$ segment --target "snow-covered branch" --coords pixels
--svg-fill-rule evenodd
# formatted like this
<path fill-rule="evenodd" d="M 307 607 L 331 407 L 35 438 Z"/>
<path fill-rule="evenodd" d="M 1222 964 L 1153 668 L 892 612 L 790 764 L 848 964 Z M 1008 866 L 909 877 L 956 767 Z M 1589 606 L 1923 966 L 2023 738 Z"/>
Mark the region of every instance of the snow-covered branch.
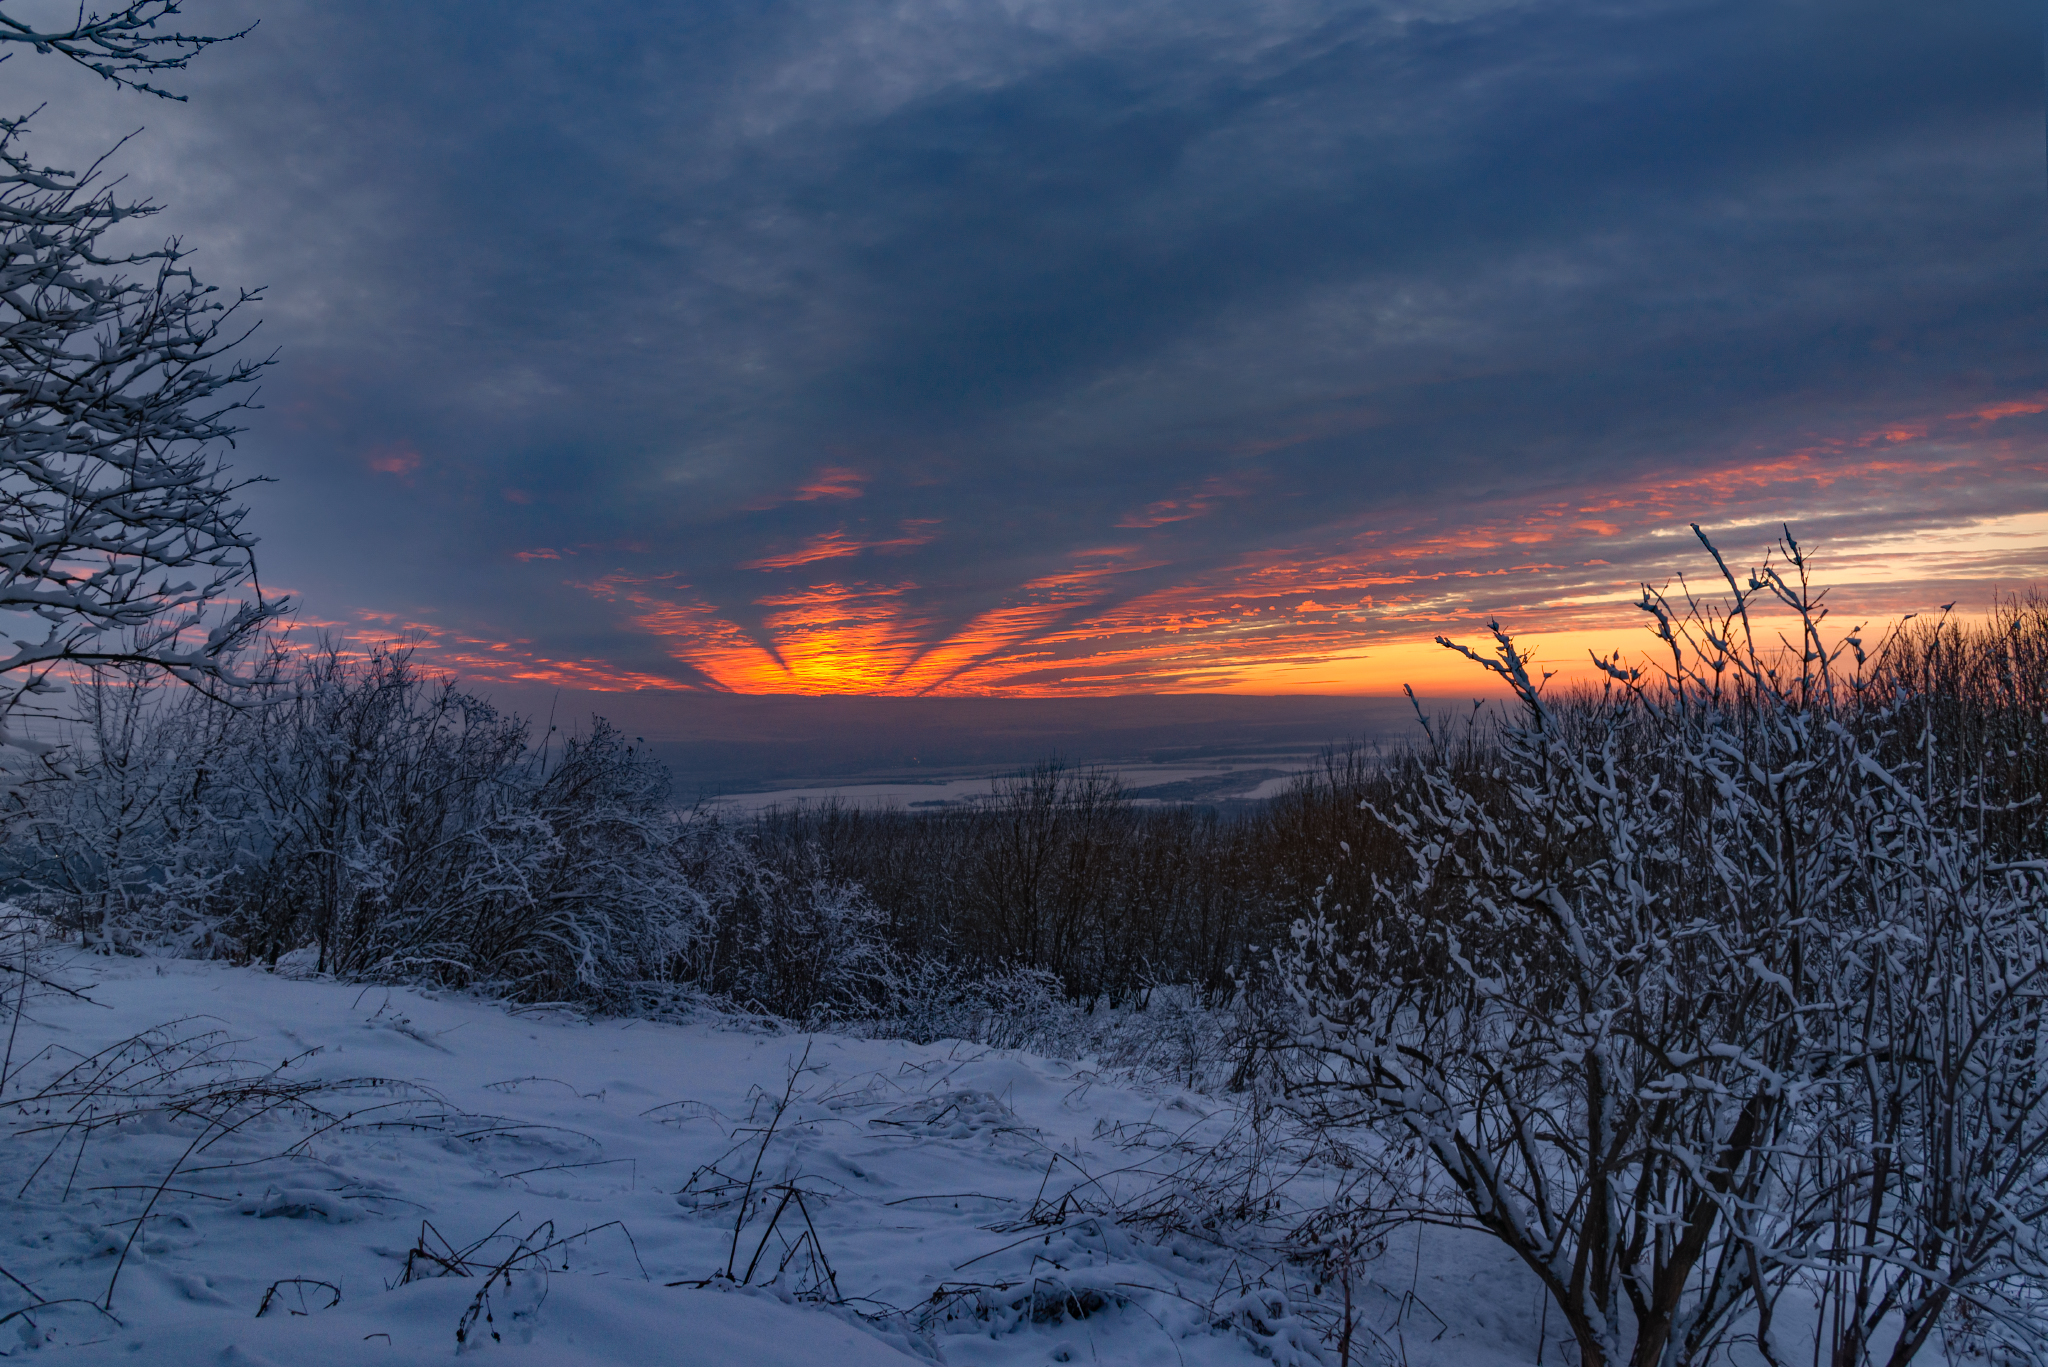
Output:
<path fill-rule="evenodd" d="M 78 666 L 145 666 L 203 688 L 234 680 L 234 658 L 283 607 L 259 588 L 241 494 L 250 480 L 235 475 L 219 455 L 239 431 L 234 420 L 248 398 L 237 398 L 269 362 L 228 356 L 253 330 L 241 313 L 254 294 L 227 299 L 192 275 L 178 242 L 125 254 L 102 247 L 111 229 L 155 213 L 154 205 L 122 201 L 90 171 L 81 175 L 36 166 L 20 148 L 26 121 L 0 119 L 0 616 L 8 646 L 0 649 L 0 742 L 36 746 L 22 721 L 41 710 L 32 704 Z"/>
<path fill-rule="evenodd" d="M 1792 1288 L 1820 1297 L 1828 1329 L 1817 1360 L 1848 1367 L 1882 1353 L 1902 1367 L 1950 1312 L 2042 1361 L 2041 1275 L 2048 1270 L 2048 1063 L 2048 886 L 2015 855 L 2039 846 L 2039 828 L 2004 851 L 1989 844 L 1984 813 L 2026 810 L 1969 755 L 1947 756 L 1930 717 L 1940 692 L 1899 687 L 1900 661 L 1930 658 L 1923 642 L 1869 654 L 1856 632 L 1830 645 L 1804 551 L 1787 535 L 1782 558 L 1740 580 L 1716 554 L 1730 598 L 1674 604 L 1648 587 L 1641 603 L 1670 662 L 1637 667 L 1606 660 L 1606 691 L 1553 700 L 1499 627 L 1491 656 L 1453 645 L 1507 682 L 1522 707 L 1479 770 L 1433 749 L 1396 806 L 1371 815 L 1402 842 L 1406 868 L 1377 878 L 1369 906 L 1319 906 L 1279 964 L 1306 1013 L 1303 1116 L 1318 1129 L 1426 1157 L 1435 1177 L 1420 1213 L 1489 1231 L 1541 1278 L 1588 1365 L 1698 1363 L 1736 1336 L 1783 1363 L 1773 1312 Z M 1758 598 L 1795 619 L 1799 637 L 1774 651 L 1751 633 Z"/>

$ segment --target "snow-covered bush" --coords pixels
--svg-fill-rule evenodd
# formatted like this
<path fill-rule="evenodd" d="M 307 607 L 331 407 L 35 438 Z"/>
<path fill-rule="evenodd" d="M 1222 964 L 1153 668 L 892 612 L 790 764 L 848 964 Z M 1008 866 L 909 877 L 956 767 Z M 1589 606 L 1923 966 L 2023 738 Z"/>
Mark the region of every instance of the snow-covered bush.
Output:
<path fill-rule="evenodd" d="M 833 879 L 813 857 L 771 863 L 740 831 L 711 815 L 680 822 L 672 847 L 683 883 L 689 890 L 691 912 L 677 947 L 677 974 L 703 990 L 747 1009 L 809 1023 L 871 1014 L 887 994 L 895 973 L 894 961 L 883 938 L 880 912 L 856 885 Z"/>
<path fill-rule="evenodd" d="M 1308 1017 L 1294 1044 L 1303 1118 L 1376 1164 L 1413 1169 L 1417 1219 L 1459 1223 L 1496 1236 L 1541 1279 L 1586 1364 L 1696 1363 L 1739 1336 L 1777 1363 L 1791 1358 L 1772 1318 L 1786 1294 L 1819 1300 L 1818 1362 L 1908 1361 L 1951 1308 L 2035 1361 L 2048 1356 L 2038 1315 L 2048 1197 L 2048 1087 L 2042 1005 L 2048 986 L 2048 863 L 1987 853 L 1984 816 L 2035 794 L 1994 791 L 1970 756 L 1943 756 L 1928 699 L 1900 689 L 1901 654 L 1871 665 L 1855 632 L 1830 642 L 1797 545 L 1787 538 L 1788 567 L 1763 567 L 1722 607 L 1643 596 L 1669 661 L 1652 670 L 1608 661 L 1605 693 L 1550 699 L 1503 631 L 1492 659 L 1465 651 L 1508 683 L 1522 710 L 1494 736 L 1488 765 L 1439 747 L 1414 768 L 1403 798 L 1368 813 L 1405 855 L 1373 871 L 1365 905 L 1326 903 L 1301 923 L 1281 966 Z M 1749 634 L 1764 606 L 1790 615 L 1800 638 L 1787 650 L 1765 650 Z M 2039 818 L 2021 818 L 2012 839 L 2039 852 Z"/>
<path fill-rule="evenodd" d="M 210 955 L 230 946 L 219 933 L 222 893 L 243 838 L 235 803 L 219 801 L 217 762 L 196 758 L 223 753 L 226 715 L 199 692 L 152 685 L 147 675 L 133 667 L 106 670 L 71 685 L 77 718 L 66 735 L 64 767 L 19 791 L 6 854 L 13 873 L 24 877 L 34 899 L 59 910 L 86 944 L 106 951 L 151 950 L 183 955 Z"/>
<path fill-rule="evenodd" d="M 886 1021 L 891 1033 L 920 1043 L 949 1038 L 974 1041 L 998 1047 L 1035 1047 L 1041 1052 L 1060 1053 L 1047 1044 L 1074 1034 L 1073 1021 L 1086 1013 L 1069 1002 L 1059 977 L 1044 969 L 1013 968 L 971 973 L 932 957 L 911 965 L 900 978 L 895 1012 Z"/>
<path fill-rule="evenodd" d="M 123 673 L 86 681 L 68 748 L 73 774 L 28 789 L 5 852 L 13 883 L 96 949 L 215 953 L 268 961 L 309 949 L 309 970 L 370 979 L 428 980 L 604 1009 L 640 1009 L 681 992 L 720 997 L 742 1008 L 802 1021 L 869 1012 L 888 992 L 893 970 L 872 903 L 845 880 L 767 860 L 736 831 L 671 807 L 666 774 L 603 720 L 563 741 L 417 670 L 404 652 L 331 643 L 315 651 L 273 654 L 262 684 L 226 701 Z"/>
<path fill-rule="evenodd" d="M 228 732 L 225 788 L 257 835 L 238 855 L 229 924 L 252 955 L 268 959 L 311 942 L 318 950 L 321 970 L 360 971 L 394 955 L 430 953 L 447 916 L 461 916 L 490 895 L 491 851 L 475 847 L 480 835 L 515 819 L 517 781 L 527 760 L 526 726 L 416 671 L 404 653 L 377 649 L 357 657 L 333 643 L 278 661 L 271 686 L 242 701 Z"/>

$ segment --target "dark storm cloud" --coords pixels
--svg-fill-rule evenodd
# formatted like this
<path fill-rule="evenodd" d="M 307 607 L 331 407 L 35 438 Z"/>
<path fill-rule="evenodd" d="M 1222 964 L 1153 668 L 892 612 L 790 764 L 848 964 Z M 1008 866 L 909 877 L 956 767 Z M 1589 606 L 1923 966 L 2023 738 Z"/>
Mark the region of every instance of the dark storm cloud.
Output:
<path fill-rule="evenodd" d="M 281 480 L 262 500 L 271 568 L 327 620 L 373 611 L 532 658 L 679 680 L 712 677 L 749 649 L 785 668 L 805 636 L 907 662 L 1043 642 L 1136 603 L 1196 616 L 1236 597 L 1243 567 L 1382 555 L 1375 537 L 1438 545 L 1475 517 L 1786 453 L 2046 392 L 2039 10 L 2023 3 L 1303 4 L 269 5 L 256 36 L 209 58 L 134 169 L 219 265 L 272 285 L 267 332 L 285 351 L 245 454 Z M 1868 477 L 1852 511 L 1871 525 L 2042 508 L 2039 413 L 1912 437 L 1899 460 L 1954 464 L 1956 443 L 2005 441 L 1993 471 L 1896 504 Z M 1572 552 L 1624 565 L 1662 553 L 1642 526 L 1615 524 L 1615 543 Z M 55 110 L 94 130 L 135 109 L 95 92 Z M 1703 495 L 1672 515 L 1763 512 Z M 1479 537 L 1471 568 L 1512 562 Z"/>

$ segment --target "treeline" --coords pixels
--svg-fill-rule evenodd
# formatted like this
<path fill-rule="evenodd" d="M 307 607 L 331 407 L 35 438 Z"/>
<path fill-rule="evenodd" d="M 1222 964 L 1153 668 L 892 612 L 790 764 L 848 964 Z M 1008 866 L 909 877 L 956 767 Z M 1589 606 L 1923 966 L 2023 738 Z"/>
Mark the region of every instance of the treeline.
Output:
<path fill-rule="evenodd" d="M 1107 772 L 1046 762 L 1020 776 L 995 780 L 990 794 L 958 811 L 918 812 L 823 804 L 768 811 L 745 826 L 747 842 L 779 866 L 814 859 L 832 878 L 862 887 L 878 908 L 886 934 L 899 952 L 928 952 L 973 969 L 1032 968 L 1054 973 L 1073 995 L 1119 1003 L 1156 982 L 1192 983 L 1210 1000 L 1228 994 L 1247 950 L 1275 921 L 1276 881 L 1268 867 L 1271 845 L 1261 821 L 1223 818 L 1208 810 L 1135 806 Z"/>
<path fill-rule="evenodd" d="M 1189 986 L 1211 1004 L 1231 996 L 1249 959 L 1269 952 L 1324 877 L 1328 833 L 1343 824 L 1327 775 L 1248 819 L 1132 804 L 1111 775 L 1049 763 L 996 783 L 969 810 L 928 815 L 824 805 L 736 820 L 673 805 L 668 775 L 604 720 L 566 739 L 425 673 L 404 652 L 331 643 L 315 652 L 275 652 L 256 687 L 223 696 L 110 670 L 73 686 L 76 718 L 39 772 L 13 785 L 4 856 L 8 891 L 94 950 L 223 956 L 355 977 L 424 979 L 609 1010 L 646 1010 L 666 993 L 702 993 L 744 1009 L 800 1020 L 893 1014 L 938 984 L 1018 975 L 1071 1000 L 1123 1005 L 1164 984 Z M 1366 757 L 1352 749 L 1329 773 L 1366 774 Z"/>
<path fill-rule="evenodd" d="M 1345 845 L 1369 847 L 1373 837 L 1358 830 L 1358 803 L 1367 793 L 1383 791 L 1400 760 L 1353 743 L 1333 747 L 1289 791 L 1246 812 L 1135 803 L 1111 772 L 1047 761 L 1018 776 L 995 779 L 987 796 L 952 809 L 917 811 L 823 803 L 767 810 L 743 826 L 746 843 L 779 868 L 818 867 L 831 878 L 864 889 L 897 953 L 929 952 L 980 974 L 1021 967 L 1053 973 L 1076 1001 L 1122 1006 L 1163 984 L 1186 985 L 1211 1005 L 1236 995 L 1247 971 L 1268 959 L 1338 871 Z"/>

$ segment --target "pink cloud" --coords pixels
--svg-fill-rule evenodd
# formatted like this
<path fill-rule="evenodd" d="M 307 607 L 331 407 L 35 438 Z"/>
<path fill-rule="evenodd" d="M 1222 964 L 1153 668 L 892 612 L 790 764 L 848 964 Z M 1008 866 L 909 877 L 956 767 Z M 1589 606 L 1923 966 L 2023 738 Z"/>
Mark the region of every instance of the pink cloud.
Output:
<path fill-rule="evenodd" d="M 365 461 L 371 472 L 394 475 L 408 483 L 422 465 L 422 456 L 409 441 L 402 439 L 372 449 L 365 455 Z"/>

